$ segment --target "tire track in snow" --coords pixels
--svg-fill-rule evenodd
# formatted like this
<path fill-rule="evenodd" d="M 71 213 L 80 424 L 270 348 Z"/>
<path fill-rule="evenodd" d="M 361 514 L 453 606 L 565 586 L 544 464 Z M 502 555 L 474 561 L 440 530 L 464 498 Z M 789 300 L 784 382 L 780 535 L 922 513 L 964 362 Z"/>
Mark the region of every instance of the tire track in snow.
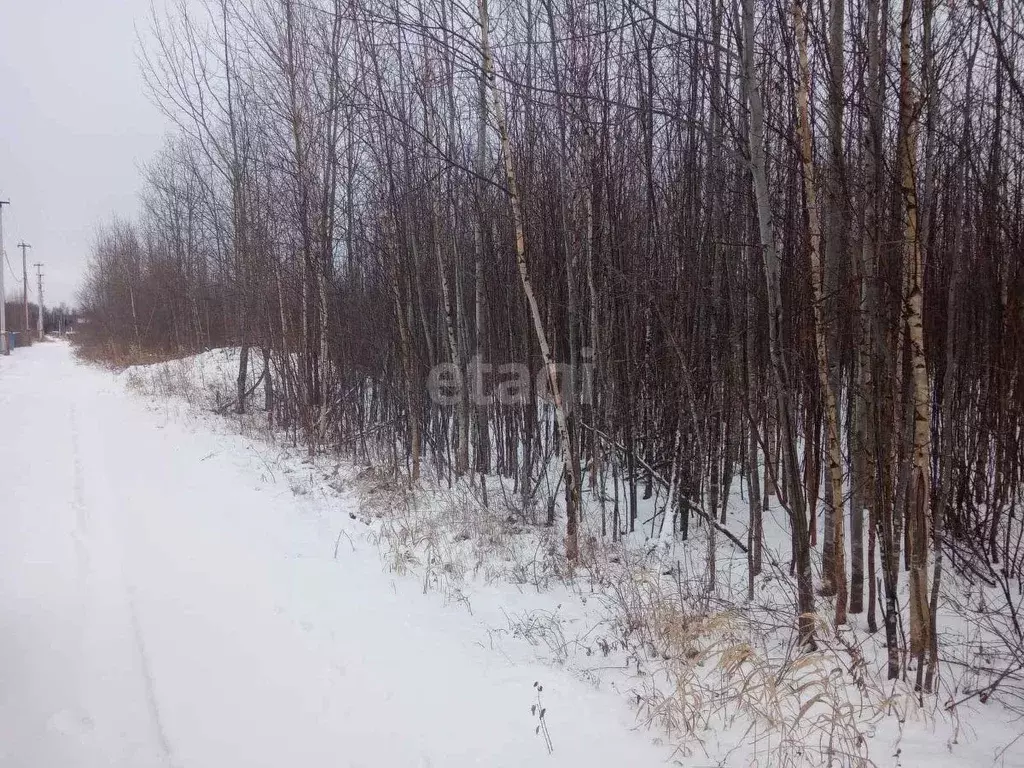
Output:
<path fill-rule="evenodd" d="M 117 556 L 115 570 L 117 581 L 124 593 L 124 603 L 127 609 L 127 618 L 131 627 L 131 638 L 141 675 L 147 713 L 160 762 L 170 768 L 179 768 L 163 724 L 156 694 L 150 659 L 148 655 L 138 614 L 134 589 L 125 575 L 122 559 Z M 85 479 L 80 442 L 80 431 L 75 404 L 71 404 L 70 415 L 73 458 L 73 504 L 76 512 L 74 538 L 80 565 L 80 573 L 84 581 L 89 577 L 92 571 L 89 549 L 86 542 L 92 523 L 86 498 Z M 121 500 L 112 489 L 112 476 L 105 458 L 106 454 L 102 449 L 95 454 L 100 461 L 99 487 L 101 508 L 105 507 L 110 512 L 120 507 Z M 116 540 L 117 516 L 108 514 L 105 519 L 97 518 L 97 535 L 102 537 L 104 528 L 107 536 Z"/>
<path fill-rule="evenodd" d="M 75 513 L 75 527 L 72 533 L 80 578 L 83 584 L 91 571 L 91 564 L 88 548 L 85 541 L 89 531 L 89 521 L 88 510 L 85 500 L 84 475 L 82 466 L 77 409 L 72 402 L 69 415 L 72 456 L 72 480 L 73 494 L 72 503 Z"/>

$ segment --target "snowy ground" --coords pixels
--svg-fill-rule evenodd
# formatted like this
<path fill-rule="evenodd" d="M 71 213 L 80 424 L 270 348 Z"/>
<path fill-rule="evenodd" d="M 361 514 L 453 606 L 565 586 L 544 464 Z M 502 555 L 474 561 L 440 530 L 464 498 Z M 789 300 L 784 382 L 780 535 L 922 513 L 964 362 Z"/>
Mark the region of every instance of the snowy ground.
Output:
<path fill-rule="evenodd" d="M 621 697 L 553 666 L 512 661 L 489 646 L 487 628 L 464 607 L 422 598 L 419 581 L 383 572 L 377 548 L 357 535 L 344 534 L 335 556 L 339 519 L 358 530 L 343 506 L 325 510 L 313 498 L 303 499 L 244 440 L 169 418 L 169 412 L 127 392 L 113 374 L 77 364 L 66 344 L 47 342 L 0 361 L 0 766 L 179 766 L 186 768 L 240 766 L 610 766 L 663 764 L 672 753 L 633 728 L 635 715 Z M 536 731 L 537 680 L 554 751 Z"/>
<path fill-rule="evenodd" d="M 816 655 L 794 656 L 784 525 L 769 520 L 768 549 L 782 565 L 759 578 L 754 602 L 746 602 L 744 558 L 719 536 L 717 590 L 707 597 L 704 528 L 687 543 L 650 540 L 641 531 L 619 546 L 585 536 L 586 566 L 567 580 L 555 530 L 510 523 L 499 477 L 489 479 L 491 504 L 483 509 L 478 489 L 424 485 L 412 494 L 390 479 L 327 455 L 314 458 L 266 435 L 259 414 L 242 421 L 212 414 L 230 392 L 236 357 L 230 349 L 115 374 L 78 364 L 67 346 L 49 342 L 0 361 L 0 766 L 526 766 L 684 765 L 689 766 L 1024 766 L 1020 721 L 1011 707 L 965 695 L 986 680 L 979 668 L 999 666 L 998 648 L 961 615 L 943 616 L 941 627 L 964 638 L 948 643 L 944 692 L 918 703 L 910 687 L 883 680 L 881 634 L 866 634 L 861 616 Z M 979 601 L 979 591 L 951 577 L 947 589 L 966 605 Z M 536 682 L 553 751 L 539 727 Z M 729 524 L 741 535 L 741 512 Z M 965 698 L 951 713 L 944 705 Z"/>

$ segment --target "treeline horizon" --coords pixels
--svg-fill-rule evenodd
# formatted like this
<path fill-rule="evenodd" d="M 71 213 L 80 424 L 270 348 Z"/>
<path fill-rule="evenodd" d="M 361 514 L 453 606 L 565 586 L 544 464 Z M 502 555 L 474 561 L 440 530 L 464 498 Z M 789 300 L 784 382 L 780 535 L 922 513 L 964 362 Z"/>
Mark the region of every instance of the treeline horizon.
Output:
<path fill-rule="evenodd" d="M 914 673 L 918 689 L 934 691 L 940 653 L 936 619 L 944 564 L 1003 593 L 1019 649 L 1018 596 L 1024 563 L 1020 507 L 1024 462 L 1024 8 L 1004 0 L 976 4 L 918 0 L 662 0 L 414 0 L 206 0 L 200 13 L 183 0 L 157 16 L 142 60 L 152 95 L 178 127 L 147 168 L 140 216 L 101 228 L 79 301 L 93 345 L 180 354 L 229 345 L 241 348 L 235 410 L 265 409 L 273 426 L 309 447 L 391 464 L 415 484 L 424 468 L 444 479 L 498 472 L 565 524 L 565 557 L 571 566 L 580 558 L 579 518 L 589 515 L 612 540 L 640 529 L 687 539 L 694 525 L 707 526 L 712 590 L 716 540 L 724 533 L 747 552 L 750 596 L 762 567 L 762 513 L 773 493 L 789 517 L 799 643 L 808 649 L 824 639 L 813 617 L 825 605 L 837 628 L 864 612 L 869 631 L 884 631 L 891 679 Z M 463 396 L 441 403 L 427 394 L 430 371 L 446 363 L 463 372 L 472 358 L 551 372 L 529 408 Z M 593 366 L 592 397 L 579 403 L 578 381 L 554 374 L 556 364 Z M 561 475 L 558 498 L 537 498 L 541 478 L 553 468 Z M 749 505 L 741 510 L 725 502 L 741 485 Z M 821 546 L 821 579 L 813 578 L 811 549 Z M 655 517 L 641 520 L 637 508 L 651 498 Z M 250 358 L 263 362 L 258 382 L 249 375 Z"/>
<path fill-rule="evenodd" d="M 6 303 L 7 332 L 21 333 L 27 330 L 33 334 L 37 333 L 39 307 L 36 301 L 27 302 L 28 312 L 28 324 L 26 328 L 25 315 L 25 305 L 23 300 L 9 298 Z M 59 328 L 69 324 L 73 326 L 77 313 L 76 309 L 70 308 L 65 302 L 61 302 L 54 307 L 43 306 L 43 314 L 44 332 Z"/>

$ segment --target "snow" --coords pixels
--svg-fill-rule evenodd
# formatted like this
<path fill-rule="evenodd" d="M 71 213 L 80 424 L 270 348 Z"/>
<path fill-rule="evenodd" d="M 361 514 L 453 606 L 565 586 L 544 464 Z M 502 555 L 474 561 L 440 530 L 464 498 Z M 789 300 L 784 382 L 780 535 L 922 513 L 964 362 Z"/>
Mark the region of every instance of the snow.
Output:
<path fill-rule="evenodd" d="M 558 556 L 558 529 L 509 527 L 500 478 L 488 478 L 490 507 L 485 511 L 469 489 L 424 483 L 413 496 L 334 456 L 316 456 L 267 437 L 260 413 L 241 419 L 212 413 L 231 398 L 238 353 L 226 349 L 116 374 L 76 363 L 67 345 L 47 342 L 0 361 L 0 766 L 505 766 L 740 765 L 1024 766 L 1019 717 L 1011 707 L 963 695 L 985 679 L 975 658 L 992 638 L 950 607 L 978 602 L 978 589 L 949 575 L 941 624 L 947 657 L 944 692 L 919 704 L 909 685 L 884 681 L 882 633 L 867 634 L 858 615 L 842 633 L 845 645 L 823 642 L 819 654 L 792 658 L 792 589 L 786 574 L 788 535 L 776 509 L 766 519 L 766 569 L 747 604 L 744 557 L 718 536 L 716 595 L 704 598 L 706 539 L 701 526 L 686 544 L 634 535 L 615 545 L 583 533 L 588 565 L 568 580 Z M 550 755 L 534 708 L 539 694 L 553 748 Z M 694 645 L 694 658 L 681 657 L 670 643 Z M 984 665 L 998 667 L 998 650 L 986 647 Z M 728 524 L 743 539 L 739 513 Z M 684 716 L 688 728 L 661 729 Z M 966 697 L 951 715 L 945 704 Z M 848 647 L 864 657 L 858 667 Z"/>
<path fill-rule="evenodd" d="M 827 620 L 834 610 L 829 599 L 819 598 L 819 653 L 794 658 L 795 622 L 792 578 L 787 573 L 789 534 L 784 510 L 775 502 L 765 513 L 766 572 L 756 581 L 754 601 L 746 600 L 746 558 L 722 536 L 717 537 L 717 589 L 707 595 L 707 528 L 697 525 L 688 542 L 653 536 L 649 523 L 615 544 L 600 536 L 600 503 L 591 491 L 584 496 L 583 544 L 584 566 L 567 579 L 558 530 L 507 522 L 545 516 L 544 509 L 524 509 L 507 481 L 488 476 L 490 506 L 484 505 L 480 489 L 429 477 L 413 494 L 397 494 L 386 480 L 361 484 L 356 503 L 367 534 L 380 550 L 383 567 L 420 578 L 424 590 L 473 612 L 487 632 L 486 643 L 507 657 L 563 668 L 603 689 L 615 691 L 637 709 L 638 720 L 674 746 L 673 760 L 686 765 L 750 765 L 1007 766 L 1024 765 L 1024 741 L 1019 732 L 1019 697 L 1006 681 L 986 705 L 973 694 L 1011 664 L 1003 638 L 1012 636 L 1007 616 L 967 606 L 1001 606 L 1001 596 L 947 570 L 939 609 L 944 659 L 938 696 L 919 698 L 910 682 L 885 680 L 884 632 L 866 633 L 864 615 L 852 616 L 837 642 Z M 131 390 L 146 393 L 177 418 L 198 419 L 202 428 L 255 436 L 247 446 L 274 453 L 261 461 L 285 473 L 293 493 L 333 497 L 350 483 L 338 480 L 340 463 L 328 455 L 301 461 L 302 449 L 288 446 L 288 435 L 268 435 L 263 414 L 225 418 L 210 415 L 231 398 L 238 364 L 237 349 L 215 349 L 189 357 L 130 369 L 122 375 Z M 747 504 L 738 478 L 729 501 L 729 528 L 744 540 Z M 649 520 L 658 508 L 658 495 L 641 503 L 640 521 Z M 539 496 L 554 492 L 555 472 Z M 259 364 L 252 364 L 252 381 L 260 374 Z"/>
<path fill-rule="evenodd" d="M 257 444 L 177 417 L 174 411 L 129 393 L 111 373 L 76 363 L 66 344 L 42 343 L 0 362 L 0 766 L 404 766 L 610 766 L 663 764 L 673 753 L 634 727 L 635 715 L 621 697 L 555 666 L 509 657 L 490 646 L 487 627 L 463 606 L 423 598 L 419 581 L 382 571 L 378 550 L 359 530 L 354 498 L 298 495 Z M 537 681 L 554 752 L 536 731 Z"/>

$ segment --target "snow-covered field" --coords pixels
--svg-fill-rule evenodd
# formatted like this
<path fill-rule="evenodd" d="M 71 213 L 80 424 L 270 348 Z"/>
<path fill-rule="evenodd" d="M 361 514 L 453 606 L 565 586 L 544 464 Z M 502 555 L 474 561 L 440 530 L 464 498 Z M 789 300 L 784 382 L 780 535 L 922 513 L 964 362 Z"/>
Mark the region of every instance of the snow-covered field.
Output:
<path fill-rule="evenodd" d="M 853 623 L 844 641 L 805 658 L 786 652 L 791 616 L 785 576 L 769 567 L 752 604 L 740 612 L 744 570 L 726 541 L 718 545 L 719 588 L 709 595 L 696 588 L 706 576 L 700 535 L 685 548 L 634 539 L 621 547 L 589 542 L 587 567 L 570 579 L 557 558 L 557 534 L 511 523 L 496 479 L 485 511 L 474 488 L 408 492 L 371 470 L 264 440 L 255 422 L 215 416 L 210 407 L 229 397 L 233 355 L 223 351 L 117 375 L 77 363 L 67 345 L 54 341 L 0 361 L 0 766 L 498 766 L 809 765 L 950 766 L 1024 765 L 1018 715 L 1000 703 L 968 700 L 947 714 L 944 705 L 965 673 L 950 665 L 948 692 L 918 705 L 908 688 L 879 679 L 878 641 Z M 769 532 L 769 550 L 785 539 L 777 529 Z M 977 636 L 964 657 L 985 649 Z"/>

